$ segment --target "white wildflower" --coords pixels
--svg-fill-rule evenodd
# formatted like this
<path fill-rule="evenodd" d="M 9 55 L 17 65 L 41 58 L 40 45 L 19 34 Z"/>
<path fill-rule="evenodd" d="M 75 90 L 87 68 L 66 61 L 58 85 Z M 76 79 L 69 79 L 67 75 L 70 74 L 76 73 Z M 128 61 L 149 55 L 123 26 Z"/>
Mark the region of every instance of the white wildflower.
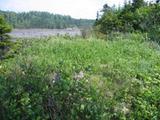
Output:
<path fill-rule="evenodd" d="M 83 78 L 84 78 L 84 74 L 83 71 L 78 72 L 80 73 L 75 73 L 74 78 L 75 80 L 79 80 Z"/>

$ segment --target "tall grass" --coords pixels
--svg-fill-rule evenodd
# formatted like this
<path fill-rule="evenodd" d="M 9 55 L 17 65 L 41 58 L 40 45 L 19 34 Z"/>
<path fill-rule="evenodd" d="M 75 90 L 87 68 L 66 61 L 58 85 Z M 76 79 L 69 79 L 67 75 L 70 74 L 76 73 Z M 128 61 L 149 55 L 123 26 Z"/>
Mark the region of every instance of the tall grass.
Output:
<path fill-rule="evenodd" d="M 86 39 L 65 37 L 56 37 L 45 39 L 38 39 L 22 41 L 22 47 L 19 53 L 13 58 L 2 62 L 0 66 L 0 83 L 1 81 L 0 92 L 1 97 L 0 100 L 1 106 L 0 111 L 4 114 L 0 116 L 3 119 L 44 119 L 67 120 L 77 120 L 86 119 L 95 120 L 118 119 L 160 119 L 160 107 L 159 103 L 160 97 L 160 52 L 154 44 L 145 41 L 141 35 L 137 34 L 130 34 L 108 41 L 102 39 L 90 38 Z"/>

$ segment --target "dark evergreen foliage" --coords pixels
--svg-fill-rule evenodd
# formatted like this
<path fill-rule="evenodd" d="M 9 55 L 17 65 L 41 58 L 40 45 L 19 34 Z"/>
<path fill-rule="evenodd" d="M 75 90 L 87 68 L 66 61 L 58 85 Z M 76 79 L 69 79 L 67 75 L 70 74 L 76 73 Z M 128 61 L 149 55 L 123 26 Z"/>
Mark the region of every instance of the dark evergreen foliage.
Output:
<path fill-rule="evenodd" d="M 148 33 L 150 39 L 156 41 L 156 42 L 160 42 L 160 19 L 160 4 L 157 2 L 148 4 L 146 3 L 142 0 L 133 0 L 133 2 L 125 3 L 124 7 L 120 9 L 113 9 L 113 8 L 109 10 L 103 11 L 104 12 L 102 16 L 95 24 L 96 28 L 102 33 L 107 34 L 113 32 L 139 32 Z"/>
<path fill-rule="evenodd" d="M 1 60 L 4 56 L 4 55 L 6 52 L 10 44 L 9 40 L 8 42 L 9 36 L 7 33 L 11 31 L 11 28 L 9 24 L 8 23 L 7 24 L 5 20 L 1 15 L 0 18 L 0 58 Z"/>
<path fill-rule="evenodd" d="M 36 12 L 38 11 L 25 12 L 19 13 L 7 11 L 0 11 L 0 14 L 4 16 L 7 21 L 15 28 L 42 28 L 57 29 L 61 29 L 71 27 L 82 27 L 86 26 L 88 27 L 93 25 L 94 21 L 95 20 L 81 19 L 76 19 L 72 18 L 69 16 L 64 16 L 56 14 L 52 14 L 47 12 Z"/>

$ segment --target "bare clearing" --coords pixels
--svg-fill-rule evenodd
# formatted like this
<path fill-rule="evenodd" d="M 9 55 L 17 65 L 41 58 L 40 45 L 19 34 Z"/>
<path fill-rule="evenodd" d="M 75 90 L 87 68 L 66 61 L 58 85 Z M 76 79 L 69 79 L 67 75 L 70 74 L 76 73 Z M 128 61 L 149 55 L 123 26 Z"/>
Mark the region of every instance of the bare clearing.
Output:
<path fill-rule="evenodd" d="M 68 35 L 72 36 L 81 35 L 81 31 L 79 29 L 75 28 L 68 28 L 66 29 L 14 29 L 10 34 L 12 37 L 17 38 L 31 38 L 44 37 L 48 36 L 63 35 Z"/>

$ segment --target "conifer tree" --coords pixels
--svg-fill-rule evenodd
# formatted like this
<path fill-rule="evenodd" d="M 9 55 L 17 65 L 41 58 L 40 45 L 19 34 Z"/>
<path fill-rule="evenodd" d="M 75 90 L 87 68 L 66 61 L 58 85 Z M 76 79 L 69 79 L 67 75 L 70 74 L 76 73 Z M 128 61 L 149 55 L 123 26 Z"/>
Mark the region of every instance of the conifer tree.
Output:
<path fill-rule="evenodd" d="M 11 30 L 11 26 L 7 23 L 3 17 L 4 16 L 0 16 L 0 60 L 4 55 L 6 50 L 9 46 L 10 42 L 9 41 L 9 35 L 6 33 L 9 33 Z"/>

